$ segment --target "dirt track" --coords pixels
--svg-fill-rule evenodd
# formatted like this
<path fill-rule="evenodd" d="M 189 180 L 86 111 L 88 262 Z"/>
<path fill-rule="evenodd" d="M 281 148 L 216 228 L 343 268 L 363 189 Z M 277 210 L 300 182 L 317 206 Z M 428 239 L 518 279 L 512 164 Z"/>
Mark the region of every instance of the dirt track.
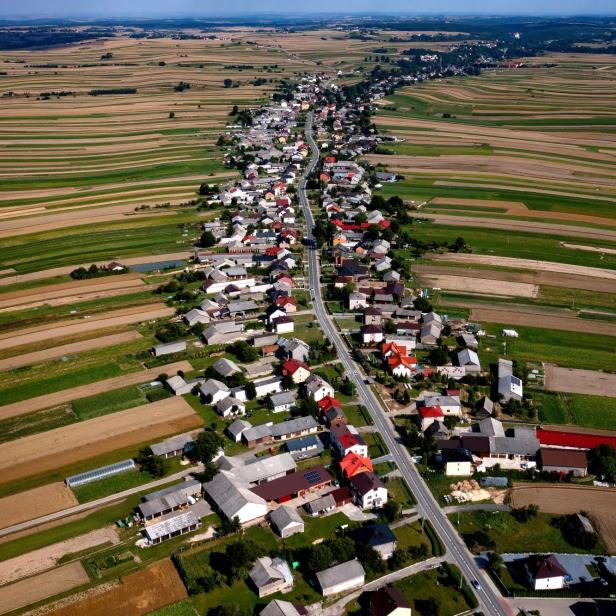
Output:
<path fill-rule="evenodd" d="M 82 267 L 89 267 L 92 263 L 82 263 L 73 265 L 65 266 L 23 274 L 11 275 L 0 279 L 0 286 L 7 286 L 19 283 L 68 275 L 75 269 Z M 128 266 L 146 263 L 153 263 L 161 261 L 187 259 L 191 257 L 193 253 L 184 251 L 180 252 L 149 256 L 125 258 L 119 257 L 115 259 Z M 101 263 L 97 265 L 105 265 Z"/>
<path fill-rule="evenodd" d="M 543 512 L 557 514 L 570 514 L 579 512 L 581 509 L 587 511 L 611 554 L 616 553 L 616 517 L 614 513 L 616 506 L 616 490 L 612 489 L 583 486 L 543 484 L 521 484 L 515 486 L 511 492 L 512 498 L 511 503 L 512 507 L 521 507 L 533 503 L 538 504 Z"/>
<path fill-rule="evenodd" d="M 110 543 L 115 545 L 120 541 L 117 531 L 112 527 L 96 529 L 91 532 L 81 535 L 0 562 L 0 585 L 6 584 L 22 578 L 28 577 L 54 567 L 59 559 L 67 555 L 76 553 L 92 547 Z"/>
<path fill-rule="evenodd" d="M 203 421 L 182 397 L 175 397 L 134 408 L 23 438 L 0 445 L 0 483 L 6 483 L 35 474 L 41 474 L 140 443 L 183 432 L 202 426 Z"/>
<path fill-rule="evenodd" d="M 184 599 L 187 595 L 185 588 L 175 568 L 169 559 L 152 564 L 145 569 L 129 575 L 121 579 L 121 583 L 106 592 L 88 597 L 81 601 L 60 608 L 52 612 L 53 616 L 141 616 L 169 604 Z"/>
<path fill-rule="evenodd" d="M 490 218 L 485 216 L 477 217 L 459 216 L 433 213 L 420 211 L 409 213 L 410 216 L 431 219 L 437 224 L 467 227 L 485 228 L 532 233 L 551 234 L 563 236 L 579 237 L 612 241 L 616 241 L 616 230 L 601 229 L 574 225 L 537 222 L 500 218 Z"/>
<path fill-rule="evenodd" d="M 30 579 L 26 579 L 4 587 L 0 588 L 0 614 L 6 613 L 53 596 L 57 595 L 89 582 L 89 577 L 80 562 L 75 562 L 59 568 L 54 569 Z"/>
<path fill-rule="evenodd" d="M 536 285 L 519 282 L 514 282 L 477 277 L 446 275 L 421 275 L 420 278 L 422 286 L 429 286 L 451 290 L 490 295 L 515 296 L 520 297 L 533 298 L 537 296 L 538 292 L 538 288 Z"/>
<path fill-rule="evenodd" d="M 37 363 L 81 352 L 108 347 L 137 340 L 143 337 L 137 331 L 129 331 L 122 333 L 94 338 L 78 342 L 62 345 L 39 351 L 24 354 L 0 360 L 0 371 L 8 370 L 23 366 Z"/>
<path fill-rule="evenodd" d="M 0 334 L 0 345 L 5 349 L 36 343 L 43 337 L 47 340 L 55 338 L 65 338 L 73 335 L 142 322 L 170 316 L 175 313 L 174 309 L 157 304 L 148 307 L 140 306 L 113 311 L 86 319 L 77 319 L 58 322 L 50 325 L 33 327 L 15 331 L 5 334 Z"/>
<path fill-rule="evenodd" d="M 24 521 L 37 518 L 79 504 L 73 493 L 63 482 L 56 482 L 0 499 L 0 528 L 5 528 Z M 2 583 L 0 573 L 0 584 Z"/>
<path fill-rule="evenodd" d="M 602 278 L 616 281 L 616 271 L 606 269 L 559 263 L 555 262 L 497 256 L 457 253 L 449 253 L 440 255 L 432 255 L 431 258 L 437 261 L 444 261 L 468 264 L 493 265 L 491 266 L 506 267 L 516 269 L 527 269 L 531 270 L 553 272 L 561 274 L 571 275 L 588 276 L 596 278 Z"/>
<path fill-rule="evenodd" d="M 602 372 L 578 369 L 564 368 L 546 364 L 545 367 L 545 385 L 546 389 L 552 391 L 583 394 L 603 396 L 616 397 L 616 375 Z"/>
<path fill-rule="evenodd" d="M 187 361 L 182 361 L 150 369 L 128 374 L 69 389 L 64 390 L 25 400 L 0 407 L 0 420 L 25 414 L 48 408 L 59 406 L 68 402 L 132 385 L 146 383 L 155 379 L 159 374 L 166 373 L 172 375 L 181 370 L 187 372 L 192 371 L 192 365 Z"/>

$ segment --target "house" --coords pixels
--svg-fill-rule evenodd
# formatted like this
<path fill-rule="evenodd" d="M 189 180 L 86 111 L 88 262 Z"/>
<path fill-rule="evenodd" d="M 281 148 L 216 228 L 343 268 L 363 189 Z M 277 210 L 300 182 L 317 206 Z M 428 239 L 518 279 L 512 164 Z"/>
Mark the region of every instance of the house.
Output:
<path fill-rule="evenodd" d="M 306 459 L 320 455 L 324 449 L 323 443 L 321 441 L 316 435 L 309 435 L 304 437 L 292 440 L 286 444 L 287 450 L 293 457 L 296 460 L 301 460 Z"/>
<path fill-rule="evenodd" d="M 321 590 L 321 594 L 325 597 L 342 593 L 361 588 L 365 585 L 365 572 L 362 566 L 356 558 L 352 560 L 342 563 L 321 571 L 316 574 L 317 581 Z"/>
<path fill-rule="evenodd" d="M 386 504 L 388 497 L 388 491 L 381 479 L 377 475 L 372 472 L 367 472 L 356 475 L 350 479 L 350 488 L 355 504 L 363 509 L 368 509 L 379 508 Z"/>
<path fill-rule="evenodd" d="M 371 325 L 365 325 L 361 327 L 362 343 L 365 345 L 382 343 L 383 339 L 383 331 L 380 326 L 369 324 Z"/>
<path fill-rule="evenodd" d="M 229 359 L 225 358 L 221 358 L 211 366 L 220 376 L 224 377 L 228 377 L 232 376 L 241 372 L 240 367 L 236 363 Z"/>
<path fill-rule="evenodd" d="M 365 472 L 373 472 L 373 465 L 370 458 L 361 456 L 353 452 L 349 452 L 340 462 L 340 467 L 345 477 L 348 479 L 358 474 Z"/>
<path fill-rule="evenodd" d="M 417 401 L 417 406 L 439 407 L 445 416 L 460 416 L 462 409 L 460 397 L 459 394 L 454 396 L 449 395 L 441 396 L 426 395 L 423 399 Z"/>
<path fill-rule="evenodd" d="M 293 392 L 287 391 L 289 392 L 283 392 L 272 394 L 270 397 L 269 403 L 273 413 L 286 412 L 296 407 L 296 398 Z"/>
<path fill-rule="evenodd" d="M 441 452 L 441 460 L 444 467 L 446 476 L 469 476 L 473 474 L 473 457 L 469 450 L 462 448 L 456 448 L 452 449 L 446 449 Z"/>
<path fill-rule="evenodd" d="M 348 424 L 348 419 L 345 414 L 340 407 L 333 406 L 327 410 L 323 413 L 323 417 L 326 424 L 330 429 L 337 427 L 343 426 Z"/>
<path fill-rule="evenodd" d="M 208 379 L 201 384 L 199 391 L 206 403 L 211 404 L 215 404 L 230 395 L 230 390 L 226 384 L 214 379 Z"/>
<path fill-rule="evenodd" d="M 249 421 L 238 419 L 235 421 L 226 428 L 226 431 L 228 435 L 233 441 L 237 443 L 241 442 L 243 432 L 252 427 L 252 425 Z"/>
<path fill-rule="evenodd" d="M 319 376 L 312 374 L 304 383 L 307 395 L 317 403 L 325 397 L 334 397 L 335 391 L 332 386 Z"/>
<path fill-rule="evenodd" d="M 194 308 L 181 317 L 187 326 L 192 327 L 197 324 L 205 324 L 210 323 L 211 319 L 210 315 L 206 312 L 200 309 Z"/>
<path fill-rule="evenodd" d="M 368 307 L 363 311 L 363 315 L 364 325 L 375 325 L 379 326 L 382 325 L 382 312 L 380 308 L 376 307 Z"/>
<path fill-rule="evenodd" d="M 554 555 L 531 555 L 524 561 L 524 568 L 530 587 L 535 590 L 559 590 L 564 588 L 565 584 L 565 578 L 568 574 Z"/>
<path fill-rule="evenodd" d="M 499 397 L 506 403 L 513 399 L 514 400 L 521 401 L 523 397 L 523 385 L 521 380 L 517 377 L 513 375 L 513 363 L 511 360 L 499 359 L 497 372 L 498 380 L 498 389 L 497 389 Z"/>
<path fill-rule="evenodd" d="M 205 379 L 201 378 L 194 379 L 187 382 L 183 377 L 177 375 L 167 379 L 166 386 L 177 396 L 189 394 L 197 387 L 203 383 Z"/>
<path fill-rule="evenodd" d="M 468 348 L 466 348 L 458 352 L 457 357 L 457 362 L 459 366 L 473 369 L 480 372 L 481 368 L 480 361 L 477 352 Z"/>
<path fill-rule="evenodd" d="M 367 295 L 363 293 L 359 292 L 353 292 L 349 294 L 348 301 L 348 308 L 351 310 L 355 310 L 365 308 L 369 305 L 368 304 Z"/>
<path fill-rule="evenodd" d="M 304 504 L 304 507 L 309 514 L 314 517 L 326 514 L 335 510 L 337 506 L 334 496 L 331 493 Z"/>
<path fill-rule="evenodd" d="M 341 409 L 341 405 L 339 401 L 335 398 L 330 396 L 327 396 L 319 400 L 317 404 L 319 408 L 320 415 L 325 415 L 330 409 L 335 408 Z"/>
<path fill-rule="evenodd" d="M 479 419 L 484 419 L 490 417 L 494 414 L 494 403 L 489 397 L 485 396 L 476 404 L 475 409 L 475 416 Z"/>
<path fill-rule="evenodd" d="M 165 356 L 171 354 L 180 353 L 186 351 L 187 346 L 185 341 L 182 340 L 178 341 L 156 345 L 152 347 L 151 351 L 155 357 Z"/>
<path fill-rule="evenodd" d="M 411 609 L 409 603 L 400 591 L 396 588 L 392 586 L 385 586 L 370 594 L 369 607 L 368 612 L 369 616 L 411 616 Z"/>
<path fill-rule="evenodd" d="M 350 453 L 354 453 L 365 458 L 368 458 L 368 447 L 363 439 L 354 426 L 347 425 L 331 428 L 330 435 L 330 447 L 337 453 L 340 458 L 344 458 Z"/>
<path fill-rule="evenodd" d="M 244 338 L 244 325 L 240 323 L 228 322 L 216 323 L 205 330 L 200 336 L 207 345 L 222 344 L 229 344 L 235 342 Z"/>
<path fill-rule="evenodd" d="M 268 507 L 266 501 L 239 482 L 233 480 L 224 472 L 219 472 L 211 481 L 204 484 L 203 489 L 205 495 L 218 512 L 228 520 L 232 520 L 237 517 L 242 524 L 264 517 L 268 511 Z"/>
<path fill-rule="evenodd" d="M 304 522 L 295 507 L 287 506 L 283 505 L 274 510 L 270 515 L 270 523 L 277 534 L 282 538 L 287 538 L 295 534 L 304 532 Z"/>
<path fill-rule="evenodd" d="M 169 458 L 183 455 L 193 447 L 194 443 L 194 439 L 192 433 L 187 433 L 171 437 L 161 442 L 151 445 L 150 448 L 153 454 L 165 458 Z"/>
<path fill-rule="evenodd" d="M 142 531 L 146 538 L 150 544 L 157 544 L 168 539 L 196 530 L 201 527 L 201 522 L 192 511 L 185 511 L 169 517 L 158 523 L 147 526 Z"/>
<path fill-rule="evenodd" d="M 302 608 L 301 612 L 296 606 L 289 602 L 276 599 L 270 602 L 259 614 L 259 616 L 304 616 L 308 613 Z"/>
<path fill-rule="evenodd" d="M 379 524 L 369 524 L 358 529 L 355 533 L 355 538 L 360 544 L 370 546 L 378 552 L 382 560 L 387 560 L 392 556 L 397 546 L 397 539 L 387 524 L 383 523 Z"/>
<path fill-rule="evenodd" d="M 565 475 L 570 473 L 578 477 L 584 477 L 587 473 L 587 456 L 585 451 L 581 450 L 554 448 L 549 448 L 541 447 L 539 456 L 542 470 L 546 472 L 556 472 Z"/>
<path fill-rule="evenodd" d="M 295 384 L 300 384 L 306 381 L 311 375 L 309 367 L 307 364 L 298 361 L 294 359 L 289 359 L 283 363 L 282 370 L 282 376 L 290 376 Z"/>
<path fill-rule="evenodd" d="M 307 362 L 309 358 L 309 345 L 302 340 L 295 338 L 286 340 L 284 347 L 284 352 L 287 358 L 296 360 L 302 362 Z"/>
<path fill-rule="evenodd" d="M 290 317 L 285 315 L 276 318 L 272 320 L 273 330 L 279 335 L 287 333 L 292 333 L 294 330 L 294 320 Z"/>
<path fill-rule="evenodd" d="M 245 415 L 246 411 L 244 402 L 235 397 L 227 396 L 215 404 L 215 409 L 221 416 L 225 418 Z"/>
<path fill-rule="evenodd" d="M 265 556 L 257 559 L 253 567 L 249 573 L 249 577 L 260 598 L 279 592 L 285 593 L 290 591 L 293 587 L 293 576 L 290 567 L 286 561 L 278 557 L 272 558 Z"/>
<path fill-rule="evenodd" d="M 321 465 L 301 470 L 297 470 L 277 479 L 264 483 L 252 488 L 252 492 L 268 502 L 272 502 L 283 503 L 295 498 L 304 496 L 310 493 L 318 491 L 332 483 L 333 479 L 326 469 Z"/>
<path fill-rule="evenodd" d="M 313 416 L 303 416 L 288 420 L 277 424 L 273 424 L 271 428 L 272 437 L 276 441 L 283 441 L 316 433 L 318 430 L 318 426 Z"/>
<path fill-rule="evenodd" d="M 387 359 L 387 364 L 390 371 L 396 377 L 408 379 L 417 373 L 418 366 L 416 357 L 409 357 L 405 354 L 397 353 L 389 356 Z"/>
<path fill-rule="evenodd" d="M 442 410 L 438 407 L 433 407 L 423 406 L 418 409 L 418 415 L 421 432 L 425 432 L 426 430 L 433 422 L 438 421 L 442 422 L 444 419 L 444 414 Z"/>
<path fill-rule="evenodd" d="M 423 324 L 420 330 L 419 336 L 422 344 L 429 345 L 436 345 L 441 336 L 442 328 L 441 324 L 436 322 L 431 323 Z"/>
<path fill-rule="evenodd" d="M 254 380 L 253 382 L 255 386 L 256 394 L 256 398 L 262 398 L 270 394 L 278 393 L 282 391 L 281 381 L 280 377 L 266 377 Z"/>

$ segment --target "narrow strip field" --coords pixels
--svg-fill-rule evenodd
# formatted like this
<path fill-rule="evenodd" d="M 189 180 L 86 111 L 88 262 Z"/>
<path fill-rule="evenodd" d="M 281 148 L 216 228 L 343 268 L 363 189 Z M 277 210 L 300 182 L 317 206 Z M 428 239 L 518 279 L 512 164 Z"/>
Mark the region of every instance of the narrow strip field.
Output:
<path fill-rule="evenodd" d="M 122 333 L 99 337 L 49 348 L 0 360 L 0 371 L 4 371 L 53 359 L 86 351 L 119 345 L 126 342 L 130 342 L 142 338 L 141 334 L 136 331 L 128 331 Z"/>
<path fill-rule="evenodd" d="M 616 397 L 616 374 L 605 373 L 597 371 L 564 368 L 547 364 L 545 366 L 545 389 L 552 391 L 603 396 L 612 397 Z"/>
<path fill-rule="evenodd" d="M 167 559 L 153 564 L 145 569 L 121 578 L 120 583 L 106 592 L 90 596 L 85 599 L 50 612 L 55 616 L 141 616 L 166 605 L 179 601 L 187 596 L 185 588 L 173 564 Z"/>
<path fill-rule="evenodd" d="M 520 297 L 533 298 L 537 297 L 538 291 L 538 285 L 519 282 L 514 282 L 485 278 L 464 276 L 446 275 L 420 275 L 420 281 L 423 286 L 428 286 L 450 290 L 489 295 L 515 296 Z"/>
<path fill-rule="evenodd" d="M 65 592 L 89 582 L 89 577 L 80 562 L 73 563 L 57 568 L 29 579 L 23 580 L 0 588 L 0 613 L 4 614 Z"/>
<path fill-rule="evenodd" d="M 0 528 L 5 528 L 27 520 L 36 518 L 77 505 L 78 502 L 73 493 L 62 481 L 49 484 L 0 499 Z"/>
<path fill-rule="evenodd" d="M 89 319 L 69 320 L 45 326 L 39 326 L 11 332 L 7 334 L 0 334 L 0 345 L 4 349 L 35 343 L 41 339 L 65 338 L 69 336 L 125 325 L 148 321 L 174 315 L 174 309 L 160 305 L 155 305 L 147 308 L 139 306 L 109 312 Z"/>
<path fill-rule="evenodd" d="M 38 411 L 47 408 L 56 407 L 69 402 L 129 386 L 148 382 L 154 380 L 159 375 L 166 372 L 170 374 L 174 374 L 181 370 L 186 372 L 193 371 L 190 363 L 186 361 L 181 361 L 175 363 L 104 380 L 81 386 L 52 393 L 18 402 L 0 407 L 0 420 Z"/>
<path fill-rule="evenodd" d="M 6 483 L 36 474 L 42 474 L 84 460 L 92 458 L 137 444 L 200 427 L 204 423 L 184 399 L 177 397 L 156 402 L 27 437 L 0 445 L 0 483 Z"/>

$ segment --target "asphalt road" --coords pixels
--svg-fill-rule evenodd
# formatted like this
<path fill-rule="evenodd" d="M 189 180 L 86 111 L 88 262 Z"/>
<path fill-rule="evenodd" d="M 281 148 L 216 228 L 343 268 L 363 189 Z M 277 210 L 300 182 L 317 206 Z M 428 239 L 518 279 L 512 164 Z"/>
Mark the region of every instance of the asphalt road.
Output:
<path fill-rule="evenodd" d="M 455 529 L 435 499 L 413 463 L 407 450 L 398 440 L 398 436 L 371 388 L 366 384 L 358 366 L 351 357 L 346 344 L 326 310 L 321 293 L 320 280 L 320 266 L 318 250 L 310 248 L 308 252 L 310 289 L 316 316 L 325 334 L 337 349 L 339 358 L 345 369 L 346 376 L 356 385 L 358 397 L 367 408 L 403 477 L 407 482 L 418 503 L 417 509 L 430 521 L 447 550 L 449 559 L 458 565 L 467 581 L 479 580 L 480 588 L 474 590 L 483 611 L 491 616 L 510 616 L 511 612 L 505 600 L 482 574 L 474 559 Z M 313 115 L 311 111 L 307 117 L 305 136 L 311 150 L 311 159 L 300 181 L 298 194 L 305 218 L 307 239 L 313 239 L 314 220 L 306 194 L 306 179 L 315 168 L 319 158 L 319 150 L 312 136 Z"/>

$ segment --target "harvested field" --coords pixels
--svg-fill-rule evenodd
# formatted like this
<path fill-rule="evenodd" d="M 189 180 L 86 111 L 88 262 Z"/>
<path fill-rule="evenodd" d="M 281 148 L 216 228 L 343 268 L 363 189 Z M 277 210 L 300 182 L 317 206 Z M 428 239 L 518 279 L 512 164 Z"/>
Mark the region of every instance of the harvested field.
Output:
<path fill-rule="evenodd" d="M 519 282 L 514 282 L 477 277 L 446 275 L 420 275 L 420 281 L 423 286 L 428 286 L 450 290 L 489 295 L 515 296 L 520 297 L 533 298 L 537 297 L 539 289 L 537 285 Z"/>
<path fill-rule="evenodd" d="M 542 512 L 557 514 L 568 514 L 577 513 L 582 509 L 587 512 L 594 523 L 610 554 L 616 553 L 616 517 L 614 513 L 616 506 L 616 490 L 612 489 L 586 486 L 560 486 L 548 484 L 516 484 L 511 493 L 511 507 L 522 507 L 533 503 L 539 505 Z"/>
<path fill-rule="evenodd" d="M 95 530 L 85 534 L 6 560 L 0 562 L 0 586 L 24 578 L 28 577 L 56 566 L 59 560 L 65 556 L 78 553 L 93 547 L 109 544 L 118 544 L 120 540 L 118 533 L 114 527 L 108 527 Z"/>
<path fill-rule="evenodd" d="M 140 333 L 136 331 L 129 331 L 122 333 L 104 336 L 49 348 L 44 350 L 24 354 L 0 360 L 0 371 L 4 371 L 53 359 L 86 351 L 108 347 L 140 339 L 142 337 Z"/>
<path fill-rule="evenodd" d="M 0 279 L 0 286 L 8 286 L 20 283 L 46 279 L 55 277 L 68 275 L 74 270 L 80 267 L 89 267 L 92 263 L 82 263 L 73 265 L 59 267 L 23 274 L 11 275 Z M 117 260 L 128 266 L 146 263 L 154 263 L 163 261 L 187 259 L 193 255 L 189 252 L 183 251 L 173 253 L 126 258 L 118 257 Z M 105 265 L 102 263 L 96 263 L 99 265 Z"/>
<path fill-rule="evenodd" d="M 565 368 L 547 364 L 545 366 L 545 389 L 552 391 L 583 394 L 611 397 L 616 397 L 616 375 L 597 371 Z"/>
<path fill-rule="evenodd" d="M 63 482 L 57 482 L 46 485 L 0 499 L 0 528 L 5 528 L 28 520 L 35 519 L 48 514 L 63 510 L 78 504 L 78 502 L 73 493 Z M 0 572 L 0 585 L 2 576 Z"/>
<path fill-rule="evenodd" d="M 142 322 L 170 316 L 176 312 L 172 308 L 154 305 L 146 307 L 139 306 L 112 311 L 88 319 L 84 318 L 64 321 L 45 326 L 40 326 L 14 331 L 8 334 L 0 335 L 1 344 L 4 349 L 35 343 L 43 336 L 48 340 L 55 338 L 64 338 L 73 335 Z"/>
<path fill-rule="evenodd" d="M 410 212 L 411 216 L 430 219 L 437 224 L 467 227 L 488 228 L 509 231 L 516 231 L 528 233 L 553 234 L 560 236 L 569 236 L 612 241 L 616 241 L 616 231 L 612 230 L 578 226 L 566 224 L 557 224 L 498 218 L 480 217 L 469 217 L 430 213 L 432 212 Z"/>
<path fill-rule="evenodd" d="M 0 588 L 0 613 L 7 613 L 65 592 L 89 582 L 89 577 L 80 562 L 75 562 L 41 574 L 30 579 L 23 580 Z"/>
<path fill-rule="evenodd" d="M 63 427 L 43 433 L 26 437 L 0 445 L 0 482 L 6 483 L 35 474 L 40 474 L 136 444 L 187 431 L 201 426 L 203 422 L 185 400 L 179 397 L 175 397 Z"/>
<path fill-rule="evenodd" d="M 554 272 L 559 274 L 585 276 L 597 278 L 602 278 L 610 280 L 616 280 L 616 271 L 598 268 L 545 261 L 473 254 L 455 253 L 450 253 L 439 255 L 432 255 L 431 258 L 437 261 L 445 261 L 468 264 L 489 265 L 517 269 L 526 269 L 540 271 Z"/>
<path fill-rule="evenodd" d="M 547 311 L 528 309 L 524 307 L 509 308 L 496 305 L 474 305 L 470 302 L 457 302 L 448 302 L 451 305 L 470 308 L 470 314 L 469 318 L 473 321 L 534 327 L 541 326 L 541 328 L 577 332 L 600 334 L 611 336 L 616 336 L 616 324 L 597 320 L 583 319 L 573 316 L 558 316 Z"/>
<path fill-rule="evenodd" d="M 173 564 L 168 559 L 153 564 L 145 569 L 121 578 L 121 583 L 106 592 L 90 596 L 83 600 L 60 608 L 52 612 L 53 616 L 140 616 L 164 606 L 184 599 L 187 595 L 186 591 Z"/>
<path fill-rule="evenodd" d="M 52 393 L 0 407 L 0 420 L 38 411 L 47 408 L 57 407 L 68 402 L 133 385 L 144 383 L 154 380 L 159 375 L 165 372 L 173 374 L 180 370 L 185 371 L 192 371 L 192 365 L 187 361 L 181 361 L 175 363 L 104 380 L 81 386 Z"/>

